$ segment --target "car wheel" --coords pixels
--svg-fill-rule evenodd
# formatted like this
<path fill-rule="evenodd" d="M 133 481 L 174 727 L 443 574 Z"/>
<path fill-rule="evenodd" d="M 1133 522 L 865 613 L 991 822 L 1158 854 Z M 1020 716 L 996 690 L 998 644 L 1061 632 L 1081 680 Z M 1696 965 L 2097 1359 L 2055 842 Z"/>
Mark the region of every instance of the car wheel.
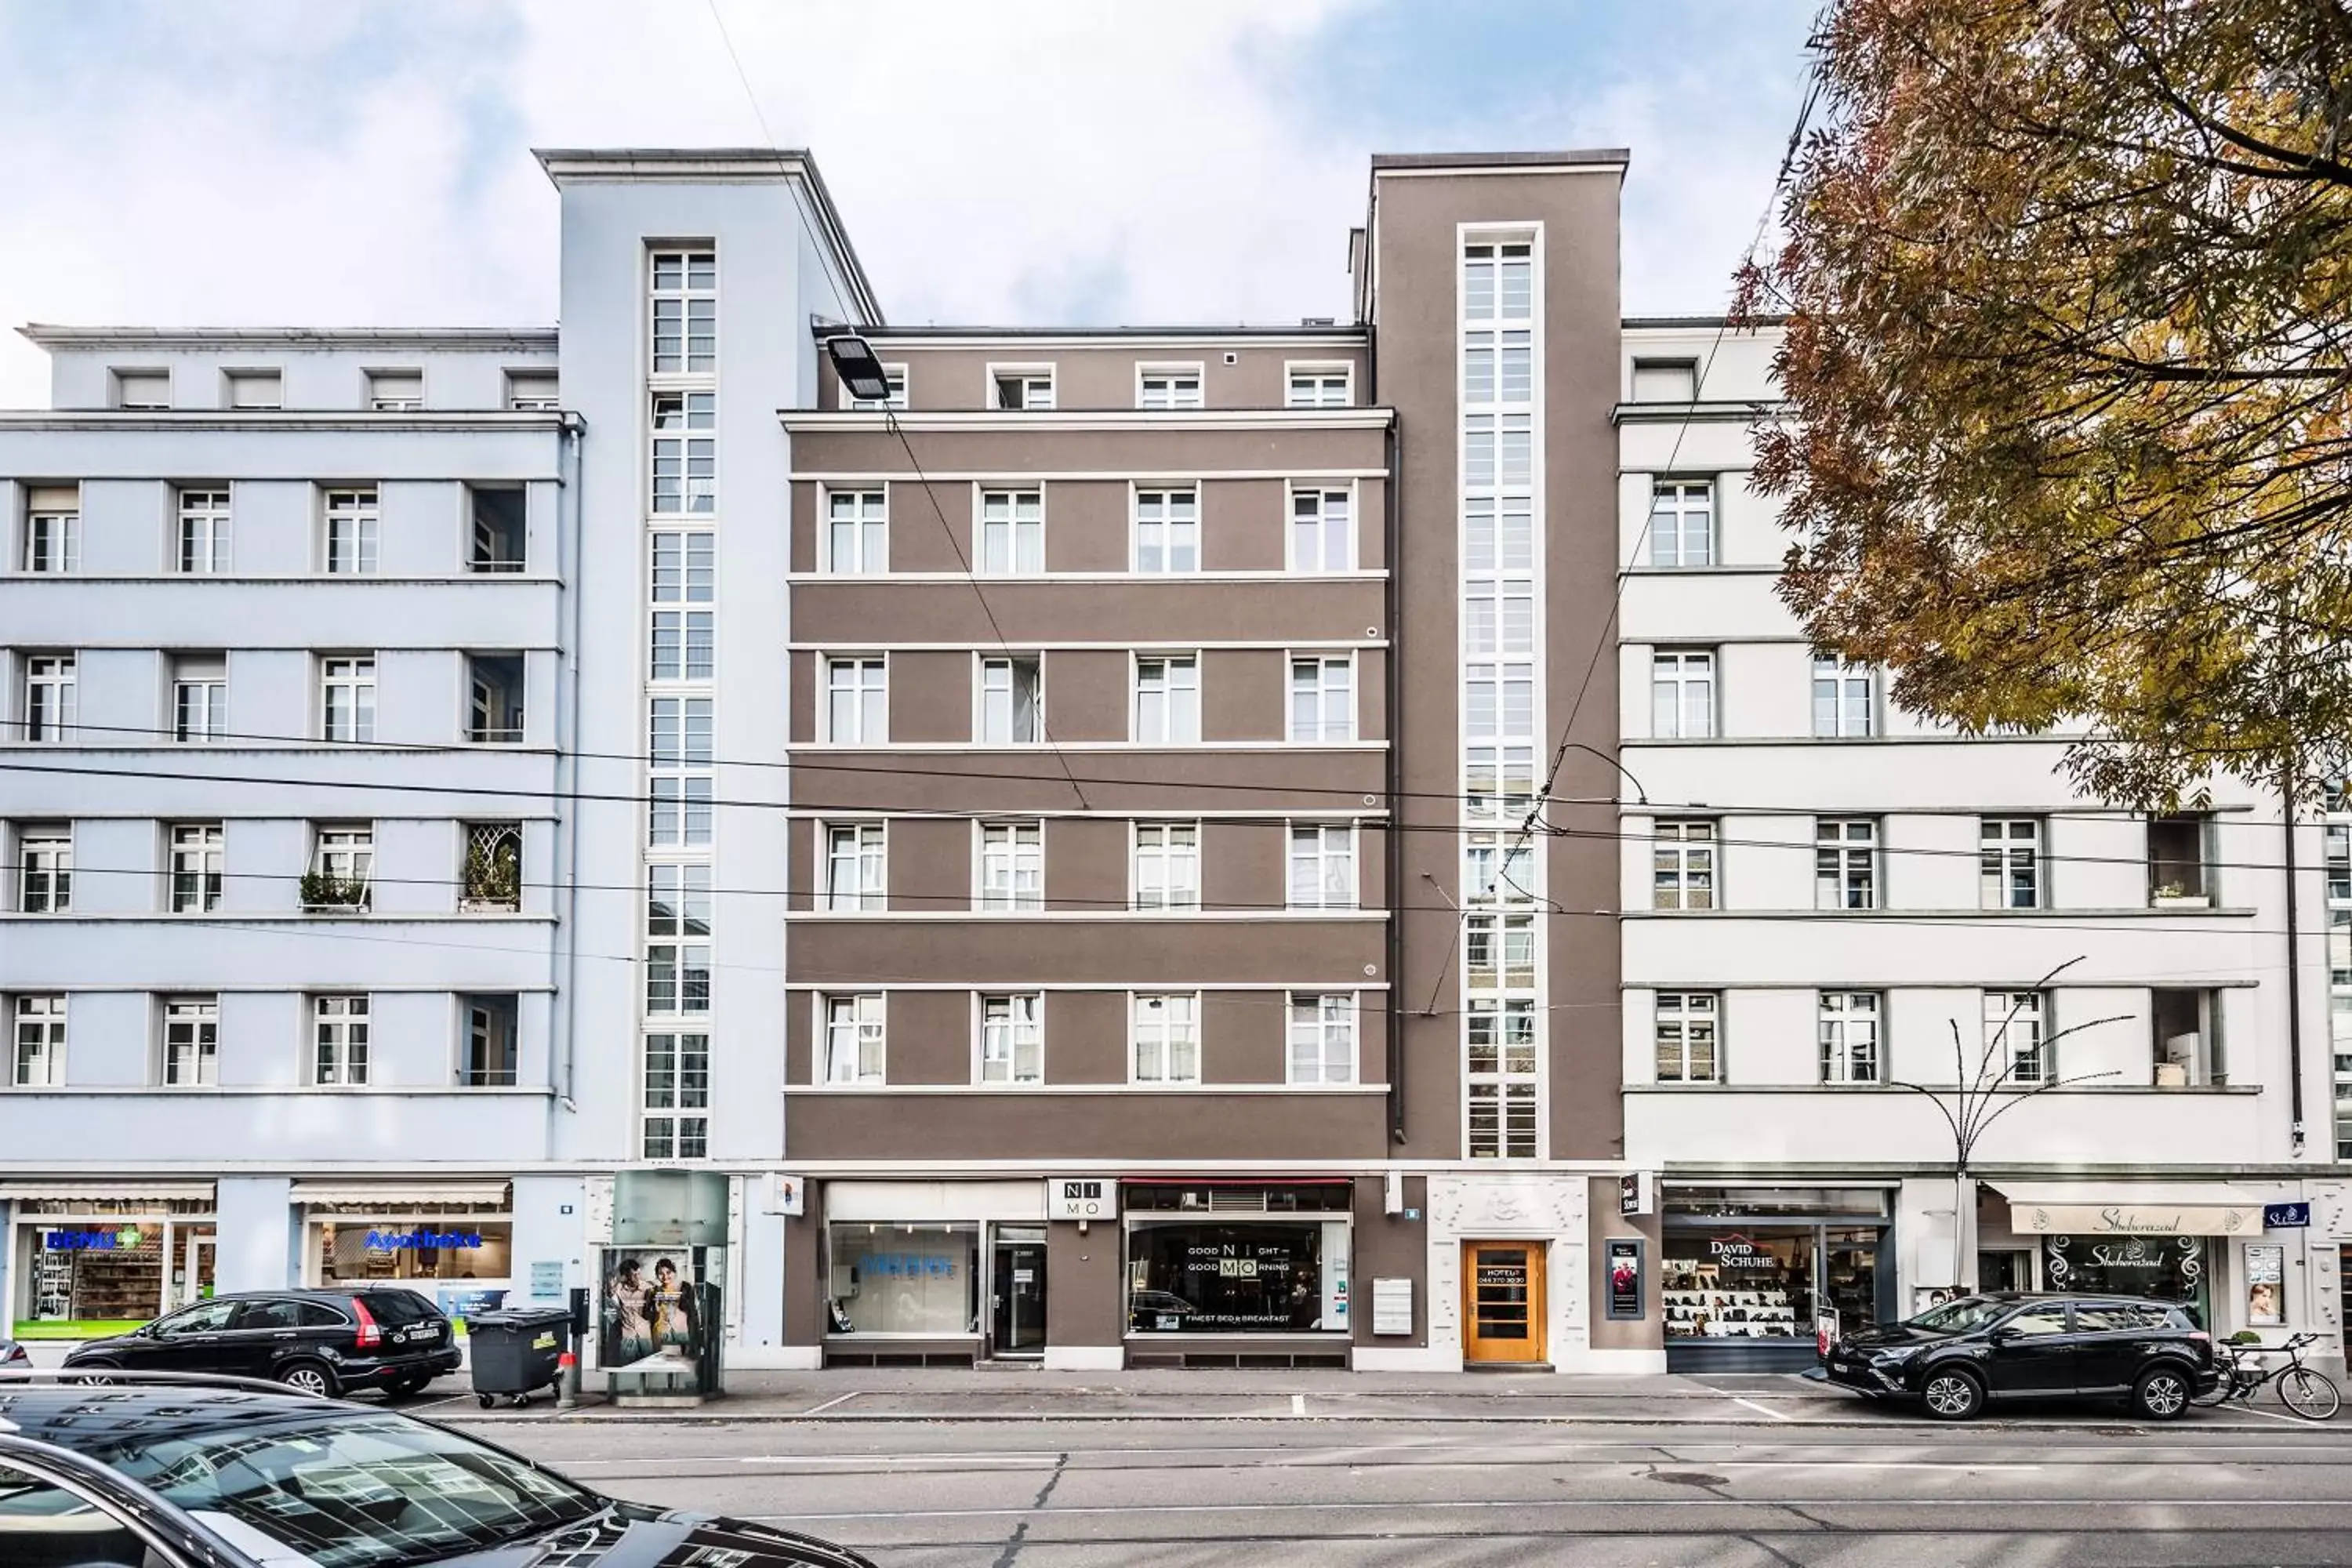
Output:
<path fill-rule="evenodd" d="M 2179 1417 L 2189 1403 L 2193 1389 L 2189 1375 L 2172 1366 L 2159 1366 L 2144 1373 L 2135 1384 L 2131 1395 L 2132 1409 L 2140 1416 L 2152 1420 L 2168 1420 Z"/>
<path fill-rule="evenodd" d="M 295 1391 L 323 1398 L 333 1398 L 336 1393 L 335 1381 L 331 1373 L 319 1363 L 304 1361 L 291 1363 L 279 1369 L 276 1380 Z"/>
<path fill-rule="evenodd" d="M 64 1370 L 75 1373 L 84 1383 L 100 1385 L 112 1385 L 120 1380 L 110 1374 L 120 1370 L 116 1363 L 91 1361 L 68 1364 Z"/>
<path fill-rule="evenodd" d="M 1934 1418 L 1955 1421 L 1969 1419 L 1979 1414 L 1985 1399 L 1982 1384 L 1972 1373 L 1955 1367 L 1929 1370 L 1922 1384 L 1922 1399 L 1927 1413 Z"/>

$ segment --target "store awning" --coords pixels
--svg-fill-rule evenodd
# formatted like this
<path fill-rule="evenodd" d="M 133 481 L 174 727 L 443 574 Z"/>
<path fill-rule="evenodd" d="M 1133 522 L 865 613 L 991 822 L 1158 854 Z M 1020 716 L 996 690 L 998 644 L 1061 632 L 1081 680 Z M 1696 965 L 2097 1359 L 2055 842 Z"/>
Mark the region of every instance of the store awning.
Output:
<path fill-rule="evenodd" d="M 210 1181 L 177 1181 L 145 1179 L 113 1179 L 77 1181 L 0 1181 L 0 1201 L 96 1201 L 120 1203 L 142 1202 L 200 1201 L 209 1203 L 215 1199 L 215 1184 Z"/>
<path fill-rule="evenodd" d="M 2224 1183 L 1995 1181 L 1988 1184 L 2011 1202 L 2012 1231 L 2021 1234 L 2095 1235 L 2261 1235 L 2263 1229 L 2264 1195 Z"/>
<path fill-rule="evenodd" d="M 298 1180 L 291 1185 L 294 1203 L 320 1205 L 365 1205 L 389 1210 L 420 1205 L 467 1205 L 483 1208 L 504 1208 L 508 1200 L 509 1184 L 502 1180 L 439 1180 L 358 1181 L 347 1180 Z"/>

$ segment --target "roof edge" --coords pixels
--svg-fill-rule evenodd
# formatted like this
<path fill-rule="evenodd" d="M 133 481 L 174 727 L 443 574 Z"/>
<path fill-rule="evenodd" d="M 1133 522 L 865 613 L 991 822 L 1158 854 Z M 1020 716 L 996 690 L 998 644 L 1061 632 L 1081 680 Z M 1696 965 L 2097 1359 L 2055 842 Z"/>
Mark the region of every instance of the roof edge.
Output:
<path fill-rule="evenodd" d="M 1375 175 L 1384 171 L 1501 169 L 1533 169 L 1581 165 L 1629 165 L 1631 150 L 1621 147 L 1542 151 L 1472 153 L 1374 153 L 1370 163 Z"/>
<path fill-rule="evenodd" d="M 287 348 L 482 349 L 506 346 L 554 352 L 559 337 L 554 327 L 509 328 L 474 327 L 320 329 L 296 327 L 161 327 L 110 325 L 79 325 L 31 322 L 18 327 L 19 335 L 46 350 L 201 349 L 256 345 Z"/>

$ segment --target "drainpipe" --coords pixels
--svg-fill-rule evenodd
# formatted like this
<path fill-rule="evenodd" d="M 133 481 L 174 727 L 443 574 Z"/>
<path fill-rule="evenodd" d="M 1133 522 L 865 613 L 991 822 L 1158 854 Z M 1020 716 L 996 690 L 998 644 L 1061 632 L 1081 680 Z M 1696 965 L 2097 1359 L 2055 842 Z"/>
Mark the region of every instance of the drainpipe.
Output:
<path fill-rule="evenodd" d="M 568 412 L 562 416 L 563 473 L 559 499 L 559 564 L 566 606 L 563 698 L 558 706 L 558 793 L 564 810 L 560 887 L 562 963 L 561 1052 L 560 1071 L 550 1076 L 561 1086 L 561 1109 L 576 1114 L 576 1085 L 579 952 L 578 891 L 581 803 L 579 799 L 582 686 L 580 668 L 585 551 L 582 546 L 582 447 L 586 423 L 578 414 Z"/>
<path fill-rule="evenodd" d="M 2296 812 L 2293 789 L 2294 779 L 2292 774 L 2282 782 L 2284 865 L 2285 882 L 2285 969 L 2292 1155 L 2300 1159 L 2305 1149 L 2305 1093 L 2301 1021 L 2303 999 L 2299 971 L 2300 930 L 2296 848 Z"/>
<path fill-rule="evenodd" d="M 1392 1145 L 1404 1145 L 1407 1135 L 1404 1102 L 1405 1054 L 1402 1036 L 1404 1015 L 1401 1003 L 1402 941 L 1403 833 L 1402 821 L 1404 801 L 1402 783 L 1403 731 L 1401 552 L 1402 535 L 1401 445 L 1393 419 L 1386 433 L 1384 544 L 1387 571 L 1384 587 L 1384 611 L 1389 648 L 1385 662 L 1388 743 L 1385 772 L 1388 814 L 1385 857 L 1390 901 L 1386 945 L 1388 989 L 1387 1069 L 1390 1134 Z M 1368 369 L 1376 352 L 1368 346 Z"/>

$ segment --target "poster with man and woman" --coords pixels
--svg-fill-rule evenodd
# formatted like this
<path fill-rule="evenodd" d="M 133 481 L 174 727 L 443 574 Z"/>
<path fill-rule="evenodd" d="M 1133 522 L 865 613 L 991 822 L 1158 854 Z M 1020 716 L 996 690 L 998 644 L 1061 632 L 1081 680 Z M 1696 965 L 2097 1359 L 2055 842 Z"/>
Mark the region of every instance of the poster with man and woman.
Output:
<path fill-rule="evenodd" d="M 599 1364 L 605 1369 L 621 1369 L 655 1358 L 690 1362 L 698 1357 L 702 1344 L 694 1289 L 701 1267 L 694 1247 L 667 1251 L 614 1250 L 606 1252 L 599 1321 Z"/>

